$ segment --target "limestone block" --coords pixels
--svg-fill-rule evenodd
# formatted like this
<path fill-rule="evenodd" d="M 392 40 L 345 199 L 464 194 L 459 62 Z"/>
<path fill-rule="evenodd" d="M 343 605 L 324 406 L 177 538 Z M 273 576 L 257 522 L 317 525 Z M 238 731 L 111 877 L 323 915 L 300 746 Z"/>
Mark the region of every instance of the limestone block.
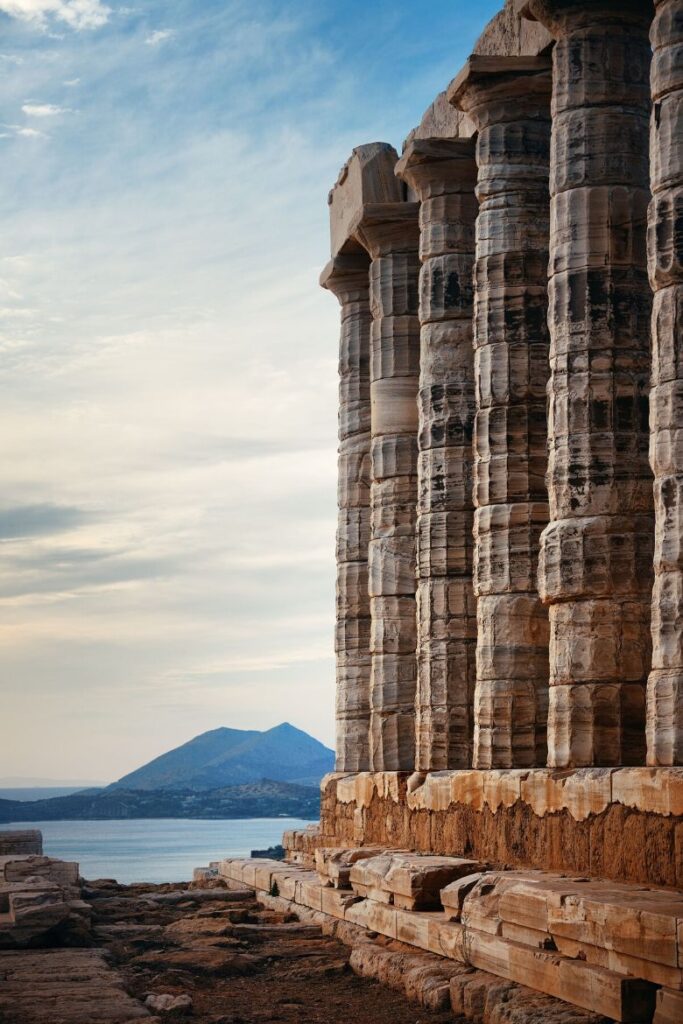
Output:
<path fill-rule="evenodd" d="M 432 910 L 441 909 L 440 890 L 450 883 L 481 868 L 481 864 L 470 859 L 430 856 L 423 856 L 396 854 L 392 858 L 384 877 L 384 887 L 393 893 L 393 905 L 406 910 Z"/>
<path fill-rule="evenodd" d="M 509 502 L 543 501 L 546 497 L 545 477 L 547 457 L 546 450 L 546 418 L 545 403 L 538 402 L 525 405 L 503 405 L 478 409 L 475 420 L 474 436 L 475 440 L 474 499 L 477 506 Z"/>
<path fill-rule="evenodd" d="M 517 981 L 530 987 L 573 1004 L 604 1015 L 613 1020 L 635 1023 L 648 1018 L 653 1012 L 655 988 L 647 982 L 627 977 L 594 965 L 536 949 L 495 936 L 468 929 L 466 940 L 469 962 L 476 967 L 512 981 Z"/>
<path fill-rule="evenodd" d="M 368 556 L 369 589 L 370 597 L 410 595 L 415 592 L 415 550 L 414 527 L 411 531 L 409 522 L 398 528 L 389 536 L 374 536 L 370 542 Z"/>
<path fill-rule="evenodd" d="M 321 911 L 339 920 L 344 920 L 348 909 L 357 901 L 358 897 L 351 893 L 331 888 L 323 888 L 321 891 Z"/>
<path fill-rule="evenodd" d="M 474 869 L 472 873 L 463 875 L 442 888 L 440 897 L 447 920 L 461 922 L 464 900 L 484 876 L 482 871 Z"/>
<path fill-rule="evenodd" d="M 683 163 L 683 144 L 681 140 L 681 131 L 683 127 L 683 95 L 679 89 L 664 96 L 656 102 L 655 115 L 651 123 L 651 150 L 650 171 L 652 190 L 656 192 L 664 188 L 674 187 L 681 183 L 681 167 Z"/>
<path fill-rule="evenodd" d="M 611 599 L 569 602 L 554 605 L 549 608 L 550 627 L 551 685 L 568 685 L 574 682 L 580 683 L 639 682 L 645 678 L 651 658 L 651 637 L 646 612 L 647 599 L 615 602 Z M 618 646 L 610 642 L 613 636 L 619 637 Z"/>
<path fill-rule="evenodd" d="M 683 757 L 683 668 L 667 669 L 653 668 L 648 678 L 647 691 L 647 713 L 646 724 L 648 759 L 649 765 L 667 765 L 678 764 Z"/>
<path fill-rule="evenodd" d="M 350 869 L 357 861 L 384 854 L 385 848 L 377 846 L 355 847 L 321 847 L 315 848 L 315 865 L 322 884 L 330 884 L 336 889 L 350 889 Z"/>
<path fill-rule="evenodd" d="M 472 368 L 472 329 L 471 318 L 423 324 L 420 330 L 421 343 L 420 370 L 422 377 L 426 383 L 434 381 L 439 382 L 444 386 L 454 380 L 459 383 L 471 382 Z M 450 439 L 441 443 L 457 443 Z"/>
<path fill-rule="evenodd" d="M 656 1007 L 653 1020 L 653 1024 L 678 1024 L 683 1018 L 683 993 L 678 991 L 672 991 L 662 988 L 657 991 L 656 1002 Z"/>
<path fill-rule="evenodd" d="M 475 377 L 477 384 L 477 399 L 480 409 L 507 403 L 545 402 L 548 376 L 548 342 L 534 340 L 533 335 L 543 334 L 543 328 L 532 332 L 532 337 L 521 341 L 497 340 L 501 335 L 497 332 L 485 336 L 477 326 L 477 347 L 475 351 Z M 545 313 L 545 302 L 539 309 Z"/>
<path fill-rule="evenodd" d="M 683 278 L 683 233 L 681 229 L 681 220 L 683 216 L 683 188 L 678 186 L 652 197 L 648 214 L 648 268 L 651 285 L 656 289 L 678 284 Z"/>
<path fill-rule="evenodd" d="M 582 597 L 615 599 L 647 595 L 650 589 L 653 542 L 651 517 L 601 515 L 578 518 L 556 520 L 545 528 L 539 566 L 539 590 L 541 598 L 547 603 L 571 600 Z"/>
<path fill-rule="evenodd" d="M 423 262 L 446 253 L 474 252 L 475 224 L 478 208 L 473 182 L 470 192 L 449 192 L 427 198 L 423 195 L 420 207 L 420 245 L 419 254 Z M 444 188 L 450 186 L 441 178 L 432 179 L 441 183 Z"/>
<path fill-rule="evenodd" d="M 370 475 L 371 469 L 369 439 L 366 435 L 355 435 L 341 442 L 338 458 L 338 503 L 341 508 L 354 508 L 367 507 L 369 503 L 371 479 Z"/>
<path fill-rule="evenodd" d="M 453 578 L 440 578 L 418 581 L 417 594 L 417 611 L 420 637 L 429 637 L 430 642 L 476 640 L 477 634 L 476 618 L 477 610 L 471 579 Z"/>
<path fill-rule="evenodd" d="M 371 328 L 370 355 L 370 381 L 375 382 L 389 378 L 404 377 L 417 378 L 419 371 L 420 345 L 420 331 L 419 322 L 415 314 L 397 315 L 376 313 Z"/>
<path fill-rule="evenodd" d="M 480 597 L 493 594 L 534 592 L 536 584 L 539 539 L 548 519 L 548 504 L 519 502 L 515 504 L 492 504 L 476 509 L 474 519 L 474 534 L 475 550 L 473 579 L 476 594 Z"/>
<path fill-rule="evenodd" d="M 350 158 L 341 170 L 336 184 L 329 196 L 331 240 L 331 248 L 333 256 L 345 249 L 354 235 L 353 225 L 358 222 L 358 216 L 364 205 L 374 203 L 393 203 L 403 200 L 403 187 L 393 173 L 398 156 L 394 148 L 385 143 L 373 143 L 355 148 Z"/>
<path fill-rule="evenodd" d="M 471 446 L 459 446 L 437 447 L 419 451 L 417 464 L 418 476 L 418 493 L 417 508 L 418 514 L 437 512 L 459 512 L 464 519 L 472 501 L 472 469 Z M 472 527 L 470 516 L 469 533 Z"/>
<path fill-rule="evenodd" d="M 374 381 L 371 385 L 371 419 L 373 436 L 385 434 L 397 434 L 403 431 L 412 433 L 417 431 L 418 421 L 417 396 L 417 377 L 402 376 Z"/>
<path fill-rule="evenodd" d="M 418 516 L 417 527 L 416 572 L 419 579 L 428 579 L 441 576 L 469 576 L 472 571 L 472 556 L 473 548 L 471 516 L 458 510 L 453 511 L 422 513 Z"/>
<path fill-rule="evenodd" d="M 549 271 L 553 276 L 566 272 L 600 269 L 609 264 L 614 267 L 630 267 L 642 264 L 646 248 L 647 213 L 650 196 L 648 189 L 619 184 L 615 185 L 598 185 L 580 188 L 575 187 L 555 195 L 552 203 L 550 225 L 553 242 Z"/>
<path fill-rule="evenodd" d="M 477 607 L 478 633 L 477 662 L 477 680 L 501 680 L 506 678 L 533 681 L 548 676 L 547 658 L 549 631 L 547 614 L 541 605 L 540 600 L 532 594 L 504 594 L 480 597 Z"/>
<path fill-rule="evenodd" d="M 372 622 L 370 645 L 371 653 L 384 654 L 409 654 L 415 651 L 417 633 L 414 597 L 375 597 L 371 598 Z"/>
<path fill-rule="evenodd" d="M 413 487 L 414 483 L 410 478 L 415 476 L 417 460 L 417 443 L 414 435 L 404 434 L 373 437 L 371 447 L 373 489 L 372 502 L 376 507 L 403 503 L 409 504 L 414 495 Z M 398 481 L 392 484 L 387 481 Z M 384 487 L 376 486 L 385 483 Z"/>
<path fill-rule="evenodd" d="M 581 107 L 558 112 L 553 139 L 551 190 L 555 193 L 575 190 L 583 186 L 593 187 L 613 181 L 617 177 L 622 183 L 637 186 L 648 178 L 648 139 L 649 131 L 648 118 L 645 112 L 626 120 L 620 108 Z"/>
<path fill-rule="evenodd" d="M 449 252 L 442 255 L 434 255 L 423 264 L 419 279 L 420 303 L 420 320 L 422 324 L 462 318 L 471 316 L 473 297 L 473 252 Z"/>
<path fill-rule="evenodd" d="M 474 767 L 484 769 L 499 766 L 524 766 L 531 767 L 544 761 L 546 752 L 546 721 L 548 713 L 548 692 L 546 687 L 538 686 L 533 679 L 507 679 L 487 680 L 479 677 L 475 693 Z"/>
<path fill-rule="evenodd" d="M 652 357 L 651 384 L 655 386 L 673 380 L 680 379 L 683 374 L 683 283 L 658 290 L 654 295 L 652 315 Z"/>
<path fill-rule="evenodd" d="M 369 506 L 358 508 L 341 508 L 338 513 L 336 540 L 336 557 L 339 562 L 358 562 L 367 561 L 367 550 L 370 534 L 370 511 Z"/>
<path fill-rule="evenodd" d="M 474 648 L 472 648 L 472 666 L 468 676 L 459 687 L 449 679 L 449 690 L 461 689 L 470 697 L 467 704 L 457 704 L 453 702 L 437 704 L 438 697 L 428 690 L 426 698 L 422 696 L 435 674 L 439 674 L 441 663 L 430 663 L 422 676 L 418 667 L 419 689 L 415 711 L 415 724 L 416 766 L 427 764 L 434 765 L 437 771 L 440 765 L 456 768 L 468 768 L 472 760 L 472 740 L 474 724 L 473 705 L 474 683 Z"/>
<path fill-rule="evenodd" d="M 556 767 L 575 767 L 581 765 L 641 765 L 645 758 L 645 683 L 590 683 L 551 686 L 548 719 L 548 765 Z"/>

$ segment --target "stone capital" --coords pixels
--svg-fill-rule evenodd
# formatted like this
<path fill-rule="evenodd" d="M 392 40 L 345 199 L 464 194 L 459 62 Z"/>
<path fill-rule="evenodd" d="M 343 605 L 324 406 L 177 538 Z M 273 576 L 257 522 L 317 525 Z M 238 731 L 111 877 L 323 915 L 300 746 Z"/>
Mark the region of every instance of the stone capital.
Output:
<path fill-rule="evenodd" d="M 434 194 L 442 194 L 448 192 L 475 190 L 477 171 L 475 156 L 475 144 L 473 139 L 416 138 L 407 145 L 401 158 L 397 164 L 395 173 L 413 189 L 423 200 Z"/>
<path fill-rule="evenodd" d="M 529 0 L 522 11 L 522 16 L 528 20 L 538 21 L 557 38 L 567 34 L 574 30 L 601 24 L 619 22 L 629 23 L 636 22 L 649 24 L 654 15 L 654 5 L 651 0 Z"/>
<path fill-rule="evenodd" d="M 342 305 L 348 302 L 357 301 L 368 296 L 369 288 L 369 269 L 370 261 L 366 252 L 358 252 L 339 255 L 331 259 L 324 268 L 319 279 L 320 286 L 334 294 Z"/>
<path fill-rule="evenodd" d="M 549 104 L 552 87 L 551 59 L 548 55 L 504 57 L 473 54 L 450 85 L 448 91 L 449 102 L 470 116 L 479 130 L 491 124 L 533 118 L 550 118 Z"/>
<path fill-rule="evenodd" d="M 416 252 L 419 244 L 419 202 L 397 202 L 395 203 L 373 203 L 364 205 L 358 212 L 356 218 L 350 225 L 350 232 L 368 252 L 373 259 L 397 253 Z"/>

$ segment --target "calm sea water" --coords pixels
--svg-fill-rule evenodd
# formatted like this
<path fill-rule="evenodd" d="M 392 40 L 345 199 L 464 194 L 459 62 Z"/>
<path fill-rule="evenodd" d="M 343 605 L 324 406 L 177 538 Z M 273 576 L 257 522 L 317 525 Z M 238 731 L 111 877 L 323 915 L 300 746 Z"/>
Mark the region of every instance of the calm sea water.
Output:
<path fill-rule="evenodd" d="M 193 868 L 228 856 L 248 856 L 252 849 L 264 849 L 280 842 L 284 830 L 305 827 L 310 822 L 291 818 L 270 819 L 222 820 L 154 819 L 102 821 L 59 821 L 10 823 L 1 825 L 0 829 L 39 829 L 43 832 L 44 850 L 47 855 L 79 862 L 82 876 L 89 879 L 106 877 L 115 878 L 120 882 L 173 882 L 191 880 Z"/>

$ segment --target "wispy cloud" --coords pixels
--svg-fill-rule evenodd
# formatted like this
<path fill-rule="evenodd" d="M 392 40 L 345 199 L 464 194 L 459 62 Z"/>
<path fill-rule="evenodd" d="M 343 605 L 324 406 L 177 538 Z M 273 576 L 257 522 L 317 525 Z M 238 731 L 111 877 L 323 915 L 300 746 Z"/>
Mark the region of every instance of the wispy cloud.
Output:
<path fill-rule="evenodd" d="M 154 31 L 145 38 L 145 43 L 150 46 L 157 46 L 169 40 L 175 34 L 173 30 L 167 29 L 162 29 Z"/>
<path fill-rule="evenodd" d="M 103 26 L 107 21 L 111 12 L 109 8 L 99 0 L 0 0 L 0 11 L 12 17 L 44 26 L 51 17 L 65 23 L 75 30 L 93 29 Z"/>
<path fill-rule="evenodd" d="M 54 104 L 44 103 L 41 104 L 28 102 L 22 105 L 22 112 L 30 117 L 45 118 L 53 117 L 71 112 L 69 108 L 59 106 Z"/>
<path fill-rule="evenodd" d="M 46 138 L 47 136 L 45 132 L 25 125 L 6 124 L 2 127 L 9 130 L 3 134 L 3 137 L 11 137 L 11 135 L 28 138 Z"/>

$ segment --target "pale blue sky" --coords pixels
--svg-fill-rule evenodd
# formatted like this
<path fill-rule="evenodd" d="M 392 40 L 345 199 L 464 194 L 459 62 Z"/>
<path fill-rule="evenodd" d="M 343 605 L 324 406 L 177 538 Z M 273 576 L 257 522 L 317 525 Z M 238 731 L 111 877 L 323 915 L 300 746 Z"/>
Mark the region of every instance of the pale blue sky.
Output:
<path fill-rule="evenodd" d="M 328 255 L 327 192 L 353 145 L 382 139 L 397 146 L 460 67 L 498 2 L 438 0 L 431 2 L 181 0 L 124 5 L 93 0 L 0 0 L 0 223 L 0 435 L 1 439 L 0 574 L 2 689 L 0 720 L 0 775 L 113 779 L 190 736 L 221 725 L 264 729 L 287 719 L 332 745 L 334 688 L 333 630 L 338 306 L 316 283 Z"/>

